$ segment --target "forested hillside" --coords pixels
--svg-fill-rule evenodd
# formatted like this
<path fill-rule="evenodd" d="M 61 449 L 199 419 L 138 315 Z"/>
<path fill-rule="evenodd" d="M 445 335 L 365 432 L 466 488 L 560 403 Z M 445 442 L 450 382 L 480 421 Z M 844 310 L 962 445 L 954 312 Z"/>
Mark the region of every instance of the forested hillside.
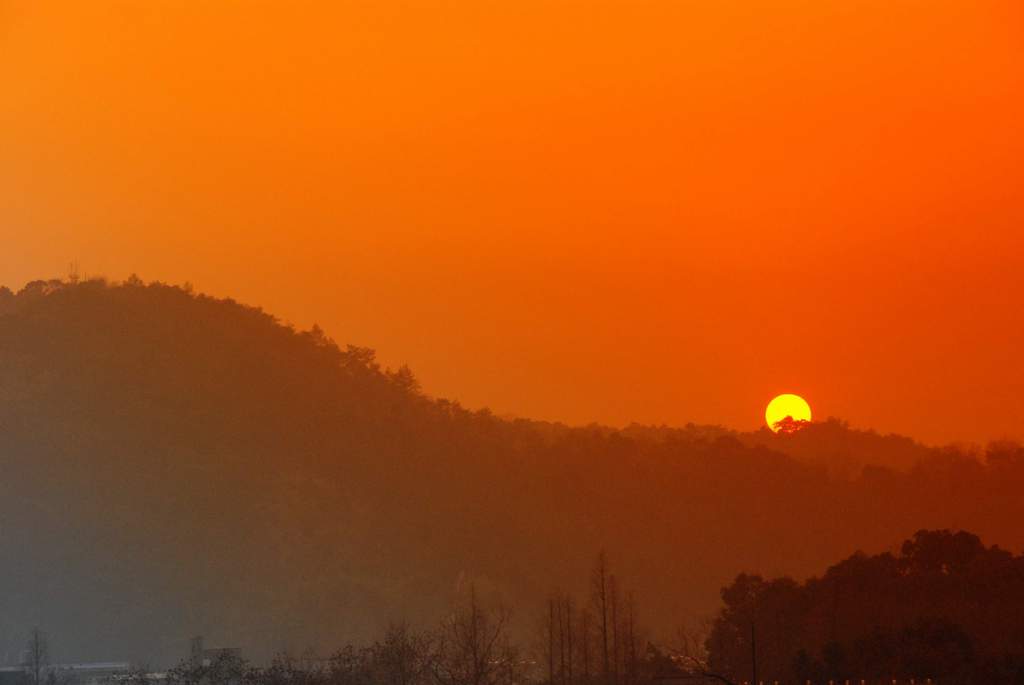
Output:
<path fill-rule="evenodd" d="M 257 309 L 192 293 L 186 289 L 132 279 L 127 283 L 35 281 L 16 294 L 0 290 L 0 537 L 5 553 L 1 571 L 0 652 L 18 654 L 32 625 L 48 630 L 54 659 L 130 658 L 161 666 L 184 655 L 190 635 L 205 634 L 212 643 L 237 644 L 258 660 L 281 648 L 323 647 L 374 633 L 390 619 L 433 622 L 465 581 L 505 597 L 525 625 L 553 586 L 575 590 L 602 548 L 637 594 L 638 606 L 654 629 L 668 631 L 685 617 L 715 611 L 720 587 L 743 570 L 802 577 L 858 548 L 874 553 L 922 528 L 967 528 L 1011 550 L 1024 547 L 1024 454 L 1016 445 L 996 445 L 980 456 L 925 448 L 906 439 L 853 431 L 833 421 L 789 437 L 735 433 L 721 428 L 574 428 L 524 420 L 506 420 L 423 394 L 408 369 L 384 370 L 366 348 L 338 346 L 322 331 L 296 331 Z M 844 468 L 830 473 L 828 455 L 841 455 Z"/>

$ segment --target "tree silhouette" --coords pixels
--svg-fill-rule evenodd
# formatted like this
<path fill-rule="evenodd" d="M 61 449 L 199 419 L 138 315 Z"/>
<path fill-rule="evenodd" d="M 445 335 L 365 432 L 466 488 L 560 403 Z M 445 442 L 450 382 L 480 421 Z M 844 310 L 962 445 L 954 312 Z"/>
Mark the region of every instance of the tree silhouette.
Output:
<path fill-rule="evenodd" d="M 772 424 L 776 433 L 789 434 L 795 433 L 810 425 L 810 421 L 803 419 L 797 420 L 788 415 Z"/>
<path fill-rule="evenodd" d="M 630 640 L 628 589 L 619 587 L 616 621 L 611 616 L 610 571 L 604 574 L 604 611 L 591 601 L 588 577 L 595 549 L 616 550 L 616 577 L 638 592 L 650 634 L 669 634 L 683 614 L 715 611 L 719 584 L 749 562 L 804 578 L 856 549 L 886 549 L 898 535 L 956 523 L 1010 549 L 1024 549 L 1024 451 L 1010 442 L 979 450 L 929 448 L 905 438 L 851 429 L 840 421 L 818 421 L 780 439 L 766 429 L 744 434 L 718 426 L 573 427 L 528 419 L 507 419 L 424 394 L 408 371 L 388 371 L 366 347 L 337 344 L 325 331 L 298 331 L 257 308 L 135 278 L 127 283 L 35 281 L 15 294 L 0 290 L 0 428 L 5 475 L 0 481 L 0 510 L 7 545 L 24 551 L 0 569 L 8 623 L 31 626 L 44 601 L 69 653 L 111 653 L 168 664 L 181 657 L 173 639 L 203 625 L 236 636 L 253 661 L 268 662 L 284 643 L 327 649 L 346 639 L 369 639 L 375 626 L 398 611 L 414 625 L 433 623 L 454 579 L 468 567 L 516 607 L 535 607 L 539 587 L 575 591 L 574 623 L 587 622 L 588 641 L 561 620 L 573 679 L 631 679 L 631 662 L 645 659 L 643 634 Z M 840 578 L 820 607 L 822 625 L 835 623 L 851 663 L 858 657 L 844 623 L 887 626 L 884 602 L 861 601 L 854 585 Z M 794 612 L 773 611 L 758 627 L 759 672 L 797 650 L 774 625 Z M 880 577 L 874 586 L 899 599 L 890 569 L 874 561 L 864 570 Z M 996 611 L 991 639 L 999 643 L 1016 625 Z M 989 581 L 1014 602 L 1014 584 L 993 574 Z M 940 572 L 928 581 L 939 597 L 951 598 Z M 815 660 L 827 635 L 807 647 Z"/>
<path fill-rule="evenodd" d="M 707 641 L 711 664 L 723 673 L 741 673 L 750 667 L 743 636 L 751 621 L 758 617 L 759 660 L 763 676 L 775 680 L 842 680 L 869 677 L 931 678 L 941 682 L 986 683 L 1014 682 L 1000 674 L 1000 664 L 1024 663 L 1024 646 L 1019 629 L 1018 601 L 1024 600 L 1024 555 L 1015 556 L 997 547 L 985 547 L 975 535 L 960 531 L 920 531 L 902 545 L 898 557 L 887 553 L 871 557 L 858 553 L 829 568 L 823 576 L 798 584 L 786 578 L 769 581 L 743 574 L 722 592 L 724 606 Z M 1015 665 L 1004 670 L 1015 673 Z"/>
<path fill-rule="evenodd" d="M 42 685 L 45 672 L 49 662 L 49 653 L 47 636 L 36 626 L 30 633 L 26 649 L 26 663 L 32 685 Z"/>

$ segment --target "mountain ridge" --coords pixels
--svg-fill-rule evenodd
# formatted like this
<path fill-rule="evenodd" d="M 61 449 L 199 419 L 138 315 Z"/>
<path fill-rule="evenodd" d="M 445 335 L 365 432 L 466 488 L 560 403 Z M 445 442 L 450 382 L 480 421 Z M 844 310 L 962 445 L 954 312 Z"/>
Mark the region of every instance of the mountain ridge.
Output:
<path fill-rule="evenodd" d="M 423 394 L 409 369 L 382 369 L 368 348 L 338 346 L 322 330 L 297 331 L 255 307 L 133 278 L 123 283 L 35 281 L 16 293 L 0 290 L 0 456 L 6 476 L 0 486 L 1 542 L 20 551 L 0 572 L 10 600 L 0 619 L 0 648 L 16 652 L 32 624 L 50 630 L 56 652 L 71 658 L 127 658 L 165 666 L 184 654 L 193 633 L 242 646 L 256 659 L 283 648 L 325 648 L 369 633 L 391 618 L 430 622 L 447 604 L 461 579 L 471 579 L 519 606 L 522 622 L 551 587 L 577 585 L 599 549 L 607 549 L 659 631 L 714 608 L 718 589 L 740 570 L 800 576 L 860 547 L 875 552 L 921 528 L 968 527 L 1004 547 L 1024 544 L 1014 522 L 1024 513 L 1016 493 L 1024 481 L 1024 457 L 1018 447 L 993 445 L 985 459 L 823 422 L 782 440 L 766 432 L 744 434 L 718 428 L 576 427 L 520 419 L 506 420 Z M 869 465 L 884 448 L 901 459 L 896 469 Z M 829 473 L 836 454 L 847 455 L 849 464 Z"/>

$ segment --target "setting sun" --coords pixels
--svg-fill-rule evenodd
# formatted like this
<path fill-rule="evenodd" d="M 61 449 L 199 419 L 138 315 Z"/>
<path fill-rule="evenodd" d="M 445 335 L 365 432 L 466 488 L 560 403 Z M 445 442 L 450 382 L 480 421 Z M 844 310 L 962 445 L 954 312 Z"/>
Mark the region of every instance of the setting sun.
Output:
<path fill-rule="evenodd" d="M 782 432 L 789 433 L 800 429 L 805 422 L 810 422 L 812 415 L 808 403 L 800 396 L 793 394 L 783 394 L 774 398 L 768 405 L 765 412 L 766 423 L 773 432 Z"/>
<path fill-rule="evenodd" d="M 686 685 L 739 684 L 1024 685 L 1024 315 L 1024 193 L 1024 0 L 207 0 L 0 0 L 0 464 L 0 545 L 19 554 L 0 566 L 0 685 Z"/>

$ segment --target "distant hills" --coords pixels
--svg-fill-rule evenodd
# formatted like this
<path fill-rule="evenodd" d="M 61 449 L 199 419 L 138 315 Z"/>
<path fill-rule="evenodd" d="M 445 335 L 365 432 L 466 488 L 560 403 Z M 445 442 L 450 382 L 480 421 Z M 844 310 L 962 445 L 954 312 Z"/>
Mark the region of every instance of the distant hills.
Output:
<path fill-rule="evenodd" d="M 258 660 L 282 648 L 327 648 L 376 631 L 390 619 L 433 622 L 461 583 L 472 581 L 507 598 L 525 625 L 553 586 L 578 590 L 598 549 L 606 549 L 618 571 L 637 590 L 640 610 L 659 631 L 718 607 L 718 590 L 744 570 L 801 577 L 858 549 L 876 553 L 923 528 L 967 528 L 1011 550 L 1024 548 L 1024 452 L 1016 445 L 992 445 L 984 455 L 924 447 L 906 438 L 852 430 L 838 421 L 826 421 L 787 437 L 709 427 L 611 429 L 503 419 L 423 394 L 409 369 L 383 370 L 368 349 L 340 346 L 320 330 L 295 331 L 258 309 L 135 278 L 124 283 L 39 281 L 0 295 L 0 536 L 5 554 L 0 569 L 0 653 L 15 659 L 33 625 L 48 631 L 55 659 L 129 659 L 161 667 L 185 655 L 191 635 L 204 634 L 210 643 L 239 645 Z"/>

